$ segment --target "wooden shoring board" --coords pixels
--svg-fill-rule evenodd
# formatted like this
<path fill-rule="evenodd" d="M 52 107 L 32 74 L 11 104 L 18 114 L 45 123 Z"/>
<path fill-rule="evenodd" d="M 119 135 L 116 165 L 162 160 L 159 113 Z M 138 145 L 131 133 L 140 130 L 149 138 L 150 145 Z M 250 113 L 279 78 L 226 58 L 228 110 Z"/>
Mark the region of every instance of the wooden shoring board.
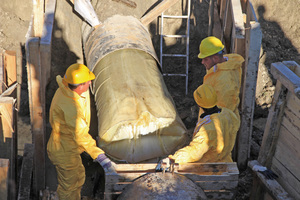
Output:
<path fill-rule="evenodd" d="M 297 62 L 293 61 L 283 61 L 282 63 L 286 66 L 294 73 L 299 77 L 300 77 L 300 66 Z"/>
<path fill-rule="evenodd" d="M 280 135 L 278 140 L 277 145 L 273 159 L 275 159 L 279 160 L 282 164 L 287 169 L 288 173 L 294 176 L 298 179 L 300 178 L 300 173 L 299 166 L 300 156 L 298 152 L 300 152 L 300 145 L 299 147 L 300 142 L 297 138 L 293 137 L 293 136 L 284 126 L 283 128 L 282 126 Z M 278 178 L 280 179 L 285 179 L 285 176 L 281 177 Z M 298 185 L 300 189 L 300 181 Z"/>
<path fill-rule="evenodd" d="M 232 15 L 233 15 L 231 7 L 231 0 L 227 0 L 224 12 L 224 16 L 223 20 L 224 20 L 222 24 L 222 42 L 223 42 L 225 46 L 224 51 L 226 52 L 230 52 L 231 40 L 231 35 L 233 26 Z"/>
<path fill-rule="evenodd" d="M 20 181 L 18 195 L 18 199 L 27 200 L 31 199 L 30 198 L 31 186 L 32 181 L 33 165 L 33 151 L 34 153 L 33 145 L 31 144 L 26 143 L 24 149 L 24 153 L 22 162 L 22 166 L 20 176 Z"/>
<path fill-rule="evenodd" d="M 163 1 L 162 1 L 157 5 L 149 12 L 142 17 L 141 16 L 141 20 L 140 20 L 143 25 L 146 26 L 159 16 L 162 13 L 170 7 L 174 5 L 174 4 L 178 2 L 178 0 L 165 0 Z"/>
<path fill-rule="evenodd" d="M 10 51 L 6 50 L 4 53 L 4 69 L 6 73 L 7 76 L 6 77 L 7 80 L 6 81 L 7 87 L 11 86 L 13 84 L 17 81 L 17 75 L 16 58 L 16 52 L 14 51 Z"/>
<path fill-rule="evenodd" d="M 279 80 L 286 88 L 292 92 L 299 98 L 300 98 L 300 77 L 298 76 L 283 63 L 279 63 L 272 63 L 271 68 L 271 72 L 275 79 Z"/>
<path fill-rule="evenodd" d="M 46 4 L 45 15 L 44 13 L 45 18 L 43 26 L 42 35 L 40 42 L 40 50 L 41 62 L 41 66 L 43 66 L 42 75 L 44 81 L 43 83 L 43 87 L 44 91 L 41 92 L 45 95 L 45 90 L 46 86 L 49 82 L 50 81 L 51 63 L 51 52 L 52 36 L 54 21 L 56 6 L 56 1 L 58 0 L 48 0 Z"/>
<path fill-rule="evenodd" d="M 0 158 L 0 190 L 1 198 L 4 199 L 8 199 L 8 189 L 9 175 L 8 170 L 9 172 L 9 159 L 6 159 Z"/>
<path fill-rule="evenodd" d="M 4 53 L 0 52 L 0 93 L 1 95 L 4 90 L 5 90 L 4 77 L 4 71 L 3 67 L 4 69 L 3 62 L 3 54 Z"/>
<path fill-rule="evenodd" d="M 224 23 L 224 18 L 226 6 L 228 0 L 221 0 L 221 1 L 217 3 L 218 7 L 220 8 L 219 12 L 219 16 L 221 17 L 219 17 L 221 24 L 222 28 L 224 26 L 223 21 Z"/>
<path fill-rule="evenodd" d="M 33 139 L 34 148 L 34 152 L 40 152 L 35 154 L 34 155 L 34 160 L 33 191 L 35 195 L 38 195 L 40 190 L 43 190 L 45 187 L 45 157 L 46 151 L 45 144 L 46 146 L 45 137 L 46 132 L 44 119 L 45 113 L 45 94 L 42 93 L 43 89 L 42 90 L 43 82 L 42 72 L 40 57 L 40 39 L 37 37 L 32 37 L 27 39 L 26 44 L 27 72 L 28 82 L 29 104 L 30 113 L 31 119 L 31 128 Z"/>
<path fill-rule="evenodd" d="M 0 145 L 1 149 L 0 150 L 2 152 L 6 152 L 5 158 L 9 158 L 10 162 L 9 172 L 9 176 L 10 180 L 8 184 L 8 199 L 14 199 L 16 194 L 16 189 L 18 188 L 17 175 L 17 120 L 17 112 L 15 108 L 15 105 L 16 99 L 12 97 L 1 97 L 0 99 L 1 113 L 1 121 L 2 131 L 6 131 L 7 132 L 5 138 L 6 136 L 4 143 Z"/>
<path fill-rule="evenodd" d="M 213 34 L 213 29 L 215 21 L 219 20 L 217 19 L 215 19 L 214 16 L 214 10 L 216 9 L 215 4 L 215 0 L 210 0 L 209 5 L 209 15 L 208 13 L 209 17 L 208 30 L 208 36 L 212 36 Z"/>
<path fill-rule="evenodd" d="M 245 34 L 244 19 L 242 11 L 241 4 L 240 0 L 232 0 L 231 3 L 232 21 L 233 25 L 231 39 L 231 48 L 230 46 L 231 52 L 237 53 L 245 58 Z"/>
<path fill-rule="evenodd" d="M 243 73 L 242 74 L 241 99 L 240 105 L 241 117 L 241 124 L 238 135 L 238 148 L 237 152 L 238 154 L 237 161 L 239 167 L 244 168 L 247 166 L 247 162 L 250 155 L 250 144 L 252 133 L 254 109 L 255 107 L 255 99 L 257 76 L 260 53 L 262 38 L 262 34 L 259 22 L 250 22 L 250 28 L 249 32 L 246 32 L 249 38 L 246 37 L 246 41 L 249 46 L 247 48 L 246 61 Z"/>
<path fill-rule="evenodd" d="M 286 127 L 293 135 L 295 138 L 299 140 L 299 145 L 300 143 L 300 99 L 299 99 L 293 94 L 289 91 L 287 95 L 287 105 L 284 111 L 284 117 L 282 121 L 282 125 Z M 284 120 L 285 118 L 286 120 L 286 121 Z"/>
<path fill-rule="evenodd" d="M 284 113 L 284 109 L 286 105 L 286 99 L 284 95 L 284 90 L 286 89 L 281 83 L 278 79 L 277 81 L 272 104 L 269 110 L 269 112 L 266 124 L 261 147 L 260 148 L 259 156 L 258 157 L 258 161 L 260 164 L 269 168 L 270 167 L 272 158 L 274 154 L 280 129 L 282 118 Z"/>
<path fill-rule="evenodd" d="M 262 174 L 258 172 L 254 171 L 253 172 L 255 175 L 254 179 L 257 179 L 257 183 L 262 183 L 267 192 L 270 194 L 273 199 L 280 200 L 291 200 L 293 199 L 284 189 L 275 179 L 271 180 L 272 179 L 266 179 L 266 177 Z M 254 185 L 251 195 L 251 200 L 264 199 L 262 198 L 264 197 L 259 195 L 263 195 L 263 193 L 261 193 L 256 190 L 255 189 L 257 185 Z M 257 160 L 253 160 L 248 162 L 248 165 L 252 170 L 255 165 L 263 166 L 257 161 Z"/>
<path fill-rule="evenodd" d="M 222 30 L 221 23 L 220 19 L 221 21 L 218 11 L 218 7 L 217 2 L 215 2 L 214 9 L 214 13 L 213 17 L 214 21 L 213 22 L 212 35 L 220 39 L 221 41 L 222 39 Z"/>
<path fill-rule="evenodd" d="M 33 0 L 33 33 L 32 37 L 41 37 L 42 33 L 43 24 L 44 20 L 44 6 L 45 0 Z"/>

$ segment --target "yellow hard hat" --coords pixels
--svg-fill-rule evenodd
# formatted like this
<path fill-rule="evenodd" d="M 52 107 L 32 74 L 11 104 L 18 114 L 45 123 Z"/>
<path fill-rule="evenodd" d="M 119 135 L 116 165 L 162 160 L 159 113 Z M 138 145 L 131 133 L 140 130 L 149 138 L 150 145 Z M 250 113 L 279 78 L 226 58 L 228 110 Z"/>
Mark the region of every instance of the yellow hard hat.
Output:
<path fill-rule="evenodd" d="M 65 81 L 70 84 L 78 84 L 82 83 L 95 79 L 95 75 L 83 64 L 79 64 L 78 63 L 70 65 L 66 71 L 64 78 Z"/>
<path fill-rule="evenodd" d="M 201 43 L 199 47 L 200 53 L 198 54 L 198 58 L 202 59 L 215 54 L 219 52 L 224 49 L 224 46 L 221 41 L 217 38 L 213 36 L 209 36 L 201 41 Z"/>
<path fill-rule="evenodd" d="M 198 105 L 203 108 L 211 108 L 215 106 L 216 106 L 217 102 L 217 96 L 215 91 L 213 87 L 209 85 L 203 84 L 196 89 L 193 94 L 195 100 Z"/>

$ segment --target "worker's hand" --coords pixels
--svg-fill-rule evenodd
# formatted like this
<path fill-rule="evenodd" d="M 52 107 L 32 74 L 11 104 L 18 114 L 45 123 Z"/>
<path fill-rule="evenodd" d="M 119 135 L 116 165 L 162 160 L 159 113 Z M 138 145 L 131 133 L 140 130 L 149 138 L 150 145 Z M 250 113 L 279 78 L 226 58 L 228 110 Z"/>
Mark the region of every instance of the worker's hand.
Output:
<path fill-rule="evenodd" d="M 274 179 L 278 178 L 278 174 L 277 176 L 272 170 L 268 169 L 265 167 L 257 165 L 256 164 L 253 168 L 254 171 L 257 171 L 264 175 L 266 178 L 267 179 L 273 180 Z"/>
<path fill-rule="evenodd" d="M 96 159 L 96 160 L 103 168 L 106 174 L 107 173 L 116 173 L 115 166 L 116 164 L 110 160 L 110 159 L 105 156 L 105 154 L 99 154 L 97 158 Z"/>
<path fill-rule="evenodd" d="M 170 167 L 173 162 L 174 164 L 174 160 L 169 158 L 170 157 L 166 157 L 166 158 L 160 160 L 157 165 L 156 167 L 156 171 L 163 171 L 163 168 L 167 171 Z M 163 167 L 164 162 L 165 164 Z"/>

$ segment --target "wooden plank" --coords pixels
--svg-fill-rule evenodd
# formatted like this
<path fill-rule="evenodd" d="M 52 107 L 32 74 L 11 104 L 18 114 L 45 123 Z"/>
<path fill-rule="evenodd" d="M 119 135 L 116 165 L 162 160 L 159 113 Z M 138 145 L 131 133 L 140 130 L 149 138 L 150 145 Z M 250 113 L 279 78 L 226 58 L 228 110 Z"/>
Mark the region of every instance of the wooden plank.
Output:
<path fill-rule="evenodd" d="M 294 95 L 290 90 L 287 95 L 287 108 L 286 110 L 292 113 L 290 114 L 294 116 L 290 118 L 294 118 L 294 120 L 293 124 L 294 124 L 299 127 L 300 121 L 299 122 L 300 114 L 300 99 Z"/>
<path fill-rule="evenodd" d="M 279 177 L 277 180 L 278 182 L 284 189 L 289 195 L 289 197 L 291 197 L 294 199 L 300 199 L 300 181 L 288 171 L 284 165 L 280 161 L 275 158 L 274 158 L 272 162 L 272 165 L 271 170 L 275 172 Z"/>
<path fill-rule="evenodd" d="M 234 181 L 238 179 L 238 175 L 227 175 L 229 174 L 225 175 L 226 174 L 222 175 L 203 175 L 187 174 L 182 174 L 184 175 L 190 179 L 194 181 L 204 180 L 207 181 Z"/>
<path fill-rule="evenodd" d="M 241 88 L 241 101 L 240 105 L 241 117 L 241 123 L 237 138 L 237 159 L 238 165 L 240 169 L 247 167 L 247 162 L 250 155 L 250 151 L 251 141 L 253 126 L 253 120 L 255 105 L 255 97 L 256 89 L 257 75 L 262 38 L 262 34 L 259 23 L 253 23 L 249 25 L 251 27 L 249 35 L 249 52 L 246 57 L 247 62 L 246 62 L 242 77 L 243 80 Z"/>
<path fill-rule="evenodd" d="M 187 173 L 199 174 L 203 174 L 206 172 L 214 173 L 215 175 L 219 174 L 223 174 L 223 172 L 231 173 L 232 174 L 238 174 L 239 172 L 237 168 L 237 166 L 235 162 L 231 162 L 233 163 L 190 163 L 180 164 L 178 170 L 178 172 Z"/>
<path fill-rule="evenodd" d="M 34 149 L 32 144 L 25 143 L 24 152 L 23 156 L 21 172 L 20 177 L 20 184 L 18 194 L 18 200 L 30 200 L 31 185 L 32 181 L 33 163 L 33 157 Z"/>
<path fill-rule="evenodd" d="M 214 9 L 215 5 L 214 0 L 210 0 L 209 5 L 209 14 L 208 12 L 209 17 L 208 32 L 208 36 L 212 36 L 213 34 L 214 21 L 216 20 L 217 21 L 218 19 L 219 18 L 215 19 L 214 17 L 214 13 L 215 7 Z"/>
<path fill-rule="evenodd" d="M 294 137 L 299 139 L 300 141 L 300 134 L 299 136 L 300 130 L 300 100 L 293 94 L 289 91 L 287 95 L 287 105 L 285 109 L 284 110 L 284 115 L 282 123 L 282 125 L 286 127 L 294 136 Z"/>
<path fill-rule="evenodd" d="M 291 123 L 291 120 L 285 115 L 282 119 L 282 127 L 286 128 L 294 137 L 299 139 L 299 133 L 300 131 L 299 127 L 298 127 Z"/>
<path fill-rule="evenodd" d="M 222 40 L 222 29 L 220 19 L 218 12 L 218 7 L 215 1 L 214 12 L 214 19 L 213 26 L 212 35 L 213 35 L 221 40 Z"/>
<path fill-rule="evenodd" d="M 285 89 L 279 80 L 277 80 L 272 104 L 269 110 L 268 118 L 266 124 L 262 142 L 258 158 L 258 162 L 265 166 L 270 167 L 271 163 L 271 160 L 274 154 L 276 146 L 278 136 L 283 115 L 285 106 L 286 104 L 286 100 L 283 94 Z"/>
<path fill-rule="evenodd" d="M 244 42 L 245 36 L 244 19 L 242 11 L 241 4 L 240 0 L 232 0 L 232 8 L 231 6 L 232 12 L 232 18 L 233 24 L 231 40 L 231 48 L 230 46 L 231 52 L 237 53 L 239 54 L 245 58 L 245 40 Z"/>
<path fill-rule="evenodd" d="M 7 82 L 7 87 L 11 86 L 13 84 L 17 81 L 17 75 L 16 58 L 16 52 L 14 51 L 5 51 L 4 54 L 4 69 L 6 72 L 7 77 L 6 84 Z"/>
<path fill-rule="evenodd" d="M 9 183 L 8 184 L 8 199 L 14 199 L 15 197 L 15 193 L 17 186 L 18 188 L 17 181 L 17 112 L 14 107 L 15 103 L 15 99 L 12 97 L 2 97 L 1 99 L 0 97 L 1 113 L 1 124 L 3 133 L 2 134 L 4 137 L 4 142 L 8 144 L 2 146 L 5 146 L 3 147 L 7 148 L 5 157 L 10 159 L 9 175 L 10 179 Z"/>
<path fill-rule="evenodd" d="M 149 12 L 142 17 L 141 19 L 141 23 L 145 26 L 146 26 L 159 16 L 162 13 L 170 7 L 174 5 L 174 4 L 178 2 L 178 0 L 166 0 L 162 1 L 157 5 Z"/>
<path fill-rule="evenodd" d="M 193 181 L 204 190 L 231 190 L 237 187 L 238 185 L 238 180 L 232 181 L 208 181 L 205 180 L 201 181 Z"/>
<path fill-rule="evenodd" d="M 31 36 L 36 37 L 41 37 L 42 33 L 42 29 L 44 20 L 44 0 L 33 0 L 33 35 Z"/>
<path fill-rule="evenodd" d="M 221 26 L 225 26 L 224 25 L 223 21 L 224 23 L 224 18 L 226 10 L 226 5 L 228 0 L 223 0 L 219 3 L 221 4 L 217 4 L 220 6 L 220 10 L 219 14 L 220 18 L 219 17 L 221 24 Z"/>
<path fill-rule="evenodd" d="M 151 171 L 153 170 L 154 172 L 157 165 L 156 163 L 146 163 L 144 164 L 116 164 L 116 167 L 115 168 L 117 172 L 126 171 Z"/>
<path fill-rule="evenodd" d="M 41 85 L 42 71 L 40 63 L 40 59 L 39 38 L 35 38 L 30 38 L 26 41 L 27 63 L 28 90 L 29 98 L 29 104 L 31 119 L 32 134 L 33 136 L 34 151 L 40 153 L 33 155 L 35 156 L 34 163 L 34 182 L 33 186 L 35 195 L 38 195 L 40 190 L 46 189 L 45 188 L 45 129 L 44 119 L 45 113 L 45 104 L 41 104 L 44 99 L 42 91 Z"/>
<path fill-rule="evenodd" d="M 234 199 L 235 193 L 236 192 L 230 192 L 226 191 L 222 192 L 212 192 L 204 191 L 206 196 L 209 198 L 207 199 L 220 199 L 224 200 L 229 199 Z"/>
<path fill-rule="evenodd" d="M 235 29 L 235 32 L 237 36 L 240 35 L 244 36 L 245 35 L 244 20 L 241 4 L 241 1 L 239 0 L 232 0 L 232 5 L 233 21 Z"/>
<path fill-rule="evenodd" d="M 266 177 L 260 173 L 255 171 L 253 171 L 254 173 L 259 179 L 268 192 L 274 199 L 281 200 L 291 200 L 293 199 L 283 188 L 276 180 L 266 179 Z M 253 170 L 253 167 L 256 165 L 262 166 L 261 165 L 257 160 L 253 160 L 248 162 L 249 167 Z"/>
<path fill-rule="evenodd" d="M 6 87 L 4 83 L 7 81 L 5 81 L 4 72 L 4 61 L 3 54 L 4 53 L 0 52 L 0 84 L 1 82 L 0 89 L 0 95 L 4 90 L 5 92 Z"/>
<path fill-rule="evenodd" d="M 43 27 L 42 35 L 40 43 L 41 65 L 42 67 L 43 65 L 42 75 L 43 79 L 43 88 L 45 88 L 47 84 L 48 84 L 50 80 L 51 64 L 51 52 L 52 36 L 54 21 L 56 4 L 56 0 L 48 0 L 46 4 L 45 15 L 45 19 Z M 46 91 L 42 92 L 45 93 L 45 92 Z"/>
<path fill-rule="evenodd" d="M 283 128 L 282 126 L 280 135 L 278 139 L 276 150 L 274 156 L 274 158 L 280 161 L 288 171 L 291 174 L 300 180 L 300 172 L 299 168 L 300 158 L 300 140 L 296 139 L 284 126 Z"/>
<path fill-rule="evenodd" d="M 287 88 L 292 92 L 299 98 L 300 98 L 300 77 L 298 76 L 293 72 L 286 66 L 283 63 L 279 62 L 277 63 L 272 63 L 271 66 L 271 72 L 275 79 L 276 78 L 278 80 Z"/>
<path fill-rule="evenodd" d="M 1 94 L 0 97 L 1 98 L 5 96 L 9 96 L 14 92 L 18 85 L 18 83 L 15 83 L 12 85 Z"/>
<path fill-rule="evenodd" d="M 224 38 L 224 41 L 221 41 L 224 43 L 225 47 L 225 52 L 231 52 L 230 45 L 231 47 L 231 36 L 233 24 L 232 13 L 231 5 L 231 1 L 229 0 L 226 3 L 226 7 L 224 16 L 223 29 L 222 34 L 223 34 L 222 38 Z"/>
<path fill-rule="evenodd" d="M 300 77 L 300 66 L 297 62 L 293 61 L 283 61 L 282 63 L 285 65 L 293 72 L 298 76 Z"/>
<path fill-rule="evenodd" d="M 11 97 L 7 97 L 5 98 L 1 98 L 0 101 L 0 116 L 2 127 L 2 135 L 5 143 L 6 138 L 12 138 L 13 131 L 13 105 L 14 103 L 12 98 Z"/>
<path fill-rule="evenodd" d="M 8 171 L 9 173 L 9 159 L 4 159 L 0 158 L 0 189 L 1 199 L 8 199 L 8 188 L 9 176 Z"/>

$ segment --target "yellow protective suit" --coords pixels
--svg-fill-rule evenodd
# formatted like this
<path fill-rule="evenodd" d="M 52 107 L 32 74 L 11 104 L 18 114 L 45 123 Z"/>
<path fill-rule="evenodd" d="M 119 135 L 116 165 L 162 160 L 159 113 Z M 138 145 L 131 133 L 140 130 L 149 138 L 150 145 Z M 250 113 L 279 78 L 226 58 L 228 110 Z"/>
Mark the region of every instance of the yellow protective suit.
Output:
<path fill-rule="evenodd" d="M 227 108 L 231 110 L 240 118 L 239 112 L 238 108 L 240 100 L 239 98 L 241 83 L 242 68 L 241 67 L 244 61 L 243 57 L 237 54 L 225 54 L 224 57 L 227 58 L 227 61 L 216 65 L 209 69 L 203 79 L 203 84 L 211 85 L 215 90 L 217 94 L 218 99 L 217 106 Z"/>
<path fill-rule="evenodd" d="M 194 135 L 193 139 L 189 145 L 183 148 L 176 151 L 174 155 L 170 155 L 169 157 L 175 160 L 176 163 L 180 163 L 199 162 L 203 163 L 206 162 L 232 162 L 231 153 L 235 143 L 236 135 L 240 125 L 240 121 L 234 113 L 230 110 L 226 108 L 222 108 L 222 111 L 219 113 L 215 113 L 207 116 L 199 120 L 195 129 Z"/>
<path fill-rule="evenodd" d="M 59 86 L 52 100 L 50 111 L 50 123 L 52 127 L 52 131 L 47 146 L 48 155 L 51 161 L 56 167 L 58 178 L 58 184 L 57 192 L 60 200 L 69 199 L 76 200 L 81 198 L 80 192 L 85 180 L 85 170 L 81 160 L 80 154 L 84 151 L 88 153 L 94 160 L 99 154 L 104 153 L 101 149 L 96 146 L 96 143 L 89 133 L 90 117 L 90 101 L 89 90 L 79 96 L 77 93 L 70 90 L 60 76 L 57 76 L 56 79 Z"/>

